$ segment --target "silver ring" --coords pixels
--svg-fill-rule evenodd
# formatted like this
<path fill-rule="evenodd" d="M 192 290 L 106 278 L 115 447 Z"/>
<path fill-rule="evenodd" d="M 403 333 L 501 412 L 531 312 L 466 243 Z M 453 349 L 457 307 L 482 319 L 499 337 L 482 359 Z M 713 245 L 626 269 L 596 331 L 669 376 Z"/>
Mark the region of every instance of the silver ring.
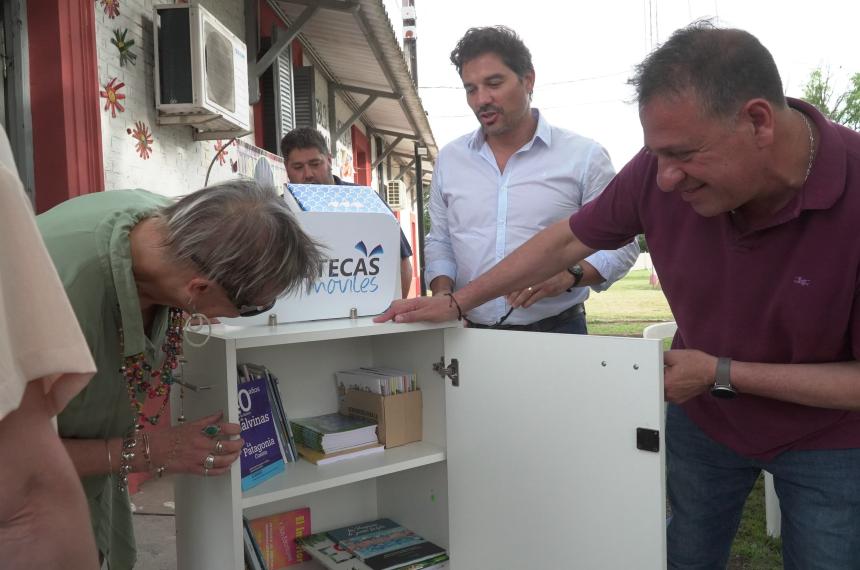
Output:
<path fill-rule="evenodd" d="M 203 463 L 204 469 L 207 470 L 212 469 L 214 466 L 215 459 L 215 455 L 211 454 L 208 454 L 205 459 Z"/>
<path fill-rule="evenodd" d="M 527 289 L 530 293 L 533 292 L 533 287 L 529 286 Z"/>
<path fill-rule="evenodd" d="M 222 440 L 217 440 L 214 450 L 215 454 L 223 454 L 223 444 Z"/>

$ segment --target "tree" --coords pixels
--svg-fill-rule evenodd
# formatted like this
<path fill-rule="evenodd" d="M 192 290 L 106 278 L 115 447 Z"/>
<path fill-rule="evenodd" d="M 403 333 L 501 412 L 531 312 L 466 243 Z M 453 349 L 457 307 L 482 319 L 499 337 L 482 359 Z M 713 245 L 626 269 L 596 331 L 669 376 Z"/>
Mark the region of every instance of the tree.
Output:
<path fill-rule="evenodd" d="M 816 68 L 812 72 L 808 81 L 803 90 L 803 99 L 817 107 L 820 111 L 835 122 L 856 130 L 860 130 L 860 73 L 853 74 L 849 80 L 849 86 L 843 93 L 834 97 L 833 79 L 829 69 Z"/>

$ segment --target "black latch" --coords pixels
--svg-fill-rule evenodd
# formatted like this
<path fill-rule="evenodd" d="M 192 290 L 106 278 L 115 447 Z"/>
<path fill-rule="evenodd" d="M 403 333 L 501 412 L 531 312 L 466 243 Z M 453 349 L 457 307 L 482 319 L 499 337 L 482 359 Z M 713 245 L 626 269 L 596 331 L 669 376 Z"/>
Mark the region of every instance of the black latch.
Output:
<path fill-rule="evenodd" d="M 645 451 L 655 452 L 659 452 L 659 431 L 657 430 L 642 428 L 637 428 L 636 433 L 637 449 Z"/>

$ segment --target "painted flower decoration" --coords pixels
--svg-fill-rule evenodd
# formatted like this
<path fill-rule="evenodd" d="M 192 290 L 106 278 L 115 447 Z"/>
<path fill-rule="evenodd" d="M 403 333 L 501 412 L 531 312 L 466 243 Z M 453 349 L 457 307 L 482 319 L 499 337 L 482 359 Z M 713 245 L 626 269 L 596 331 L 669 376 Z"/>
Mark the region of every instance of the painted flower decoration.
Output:
<path fill-rule="evenodd" d="M 112 118 L 116 118 L 116 111 L 123 112 L 126 110 L 120 101 L 126 98 L 125 94 L 119 92 L 124 86 L 124 82 L 116 83 L 118 78 L 114 77 L 104 86 L 104 90 L 100 92 L 100 96 L 106 100 L 104 110 L 110 109 Z"/>
<path fill-rule="evenodd" d="M 135 42 L 133 39 L 126 39 L 128 29 L 121 30 L 117 29 L 114 32 L 114 37 L 109 41 L 118 49 L 119 53 L 120 65 L 123 66 L 127 63 L 136 64 L 136 55 L 129 50 L 134 46 Z"/>
<path fill-rule="evenodd" d="M 134 129 L 127 129 L 127 133 L 137 140 L 135 147 L 140 157 L 145 160 L 149 158 L 152 151 L 153 138 L 146 125 L 141 121 L 136 121 Z"/>
<path fill-rule="evenodd" d="M 102 6 L 105 14 L 111 19 L 116 18 L 119 14 L 119 0 L 99 0 Z"/>
<path fill-rule="evenodd" d="M 228 152 L 226 147 L 229 146 L 224 144 L 222 140 L 218 139 L 215 144 L 214 147 L 216 151 L 219 165 L 223 165 L 226 163 L 226 159 Z"/>

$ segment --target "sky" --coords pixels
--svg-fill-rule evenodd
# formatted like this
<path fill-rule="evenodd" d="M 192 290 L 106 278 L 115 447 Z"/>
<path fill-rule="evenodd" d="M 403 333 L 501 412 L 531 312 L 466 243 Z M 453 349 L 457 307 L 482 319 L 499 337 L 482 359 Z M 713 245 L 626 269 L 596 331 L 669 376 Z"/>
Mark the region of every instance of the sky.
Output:
<path fill-rule="evenodd" d="M 503 24 L 517 31 L 531 51 L 536 74 L 533 104 L 555 125 L 569 129 L 599 141 L 608 151 L 615 167 L 619 168 L 641 148 L 642 136 L 632 87 L 625 84 L 633 69 L 654 46 L 666 40 L 673 30 L 701 17 L 715 17 L 720 25 L 745 29 L 755 35 L 771 51 L 779 69 L 787 96 L 800 96 L 811 71 L 819 66 L 829 66 L 838 86 L 844 86 L 850 73 L 860 72 L 860 47 L 856 38 L 856 27 L 860 17 L 860 3 L 831 0 L 781 0 L 610 0 L 582 2 L 578 0 L 530 0 L 525 2 L 480 0 L 416 0 L 419 92 L 439 147 L 479 126 L 467 105 L 461 81 L 449 59 L 450 51 L 469 27 Z M 395 28 L 399 33 L 399 0 L 384 0 Z"/>

